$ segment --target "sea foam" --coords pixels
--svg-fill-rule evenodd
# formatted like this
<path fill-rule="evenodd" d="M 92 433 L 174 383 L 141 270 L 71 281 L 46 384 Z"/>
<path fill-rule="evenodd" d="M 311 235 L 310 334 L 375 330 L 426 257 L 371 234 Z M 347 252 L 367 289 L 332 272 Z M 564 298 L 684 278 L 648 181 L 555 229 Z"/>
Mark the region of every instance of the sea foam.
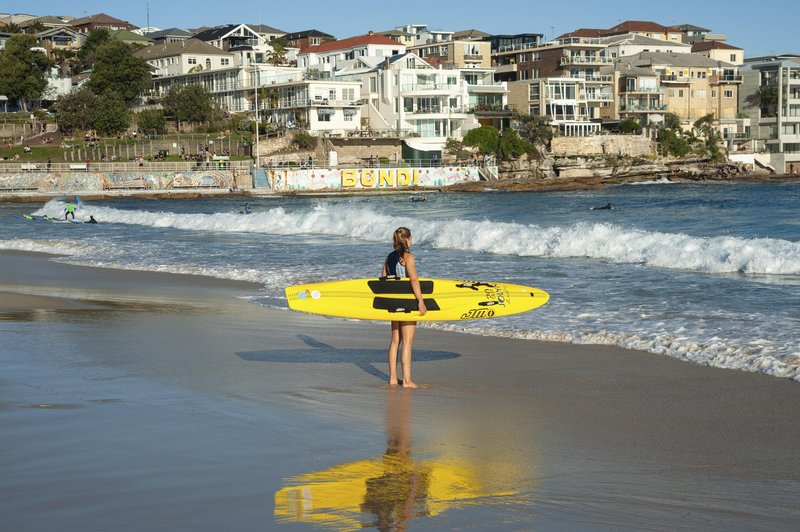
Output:
<path fill-rule="evenodd" d="M 717 274 L 738 273 L 765 275 L 800 275 L 800 243 L 772 238 L 749 238 L 722 236 L 695 236 L 679 233 L 648 231 L 616 224 L 579 222 L 573 224 L 549 227 L 487 220 L 441 219 L 436 220 L 388 215 L 360 205 L 320 203 L 313 208 L 292 211 L 277 207 L 247 215 L 236 212 L 200 213 L 183 213 L 122 210 L 109 207 L 87 207 L 79 210 L 79 219 L 92 215 L 103 222 L 197 231 L 232 232 L 249 232 L 280 235 L 332 235 L 382 243 L 395 227 L 402 225 L 413 227 L 416 245 L 428 245 L 435 248 L 527 257 L 591 259 L 623 264 L 641 264 L 646 266 Z M 57 215 L 63 212 L 63 202 L 51 201 L 35 214 Z"/>

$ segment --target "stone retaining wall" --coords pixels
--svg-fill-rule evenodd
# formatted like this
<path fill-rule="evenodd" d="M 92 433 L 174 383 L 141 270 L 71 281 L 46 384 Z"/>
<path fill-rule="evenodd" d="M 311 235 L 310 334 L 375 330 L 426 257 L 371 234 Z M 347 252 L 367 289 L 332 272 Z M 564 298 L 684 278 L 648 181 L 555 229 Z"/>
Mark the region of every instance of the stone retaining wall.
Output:
<path fill-rule="evenodd" d="M 646 137 L 631 135 L 596 135 L 587 137 L 556 137 L 552 140 L 551 151 L 552 155 L 557 157 L 576 156 L 619 155 L 634 157 L 647 157 L 656 155 L 656 149 L 655 142 Z"/>

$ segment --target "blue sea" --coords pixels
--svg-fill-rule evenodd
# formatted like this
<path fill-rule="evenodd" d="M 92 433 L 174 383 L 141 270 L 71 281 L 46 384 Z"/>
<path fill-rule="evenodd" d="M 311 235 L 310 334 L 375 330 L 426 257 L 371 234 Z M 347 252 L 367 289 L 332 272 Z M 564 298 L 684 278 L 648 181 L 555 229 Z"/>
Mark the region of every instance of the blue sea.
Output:
<path fill-rule="evenodd" d="M 503 281 L 536 286 L 551 293 L 548 305 L 530 313 L 486 321 L 424 325 L 471 334 L 587 344 L 611 344 L 697 363 L 800 380 L 800 183 L 703 182 L 677 183 L 661 181 L 589 191 L 510 193 L 487 190 L 482 193 L 428 193 L 421 202 L 419 194 L 297 197 L 266 196 L 248 199 L 254 214 L 242 215 L 243 200 L 238 197 L 198 199 L 126 199 L 86 202 L 77 212 L 78 221 L 93 215 L 100 224 L 57 224 L 13 218 L 20 213 L 63 216 L 65 200 L 53 200 L 43 204 L 0 204 L 0 249 L 39 251 L 62 255 L 56 261 L 100 267 L 194 274 L 256 282 L 261 286 L 251 294 L 252 304 L 287 309 L 282 288 L 293 283 L 378 276 L 396 226 L 411 227 L 420 274 L 426 277 Z M 611 203 L 612 209 L 591 209 Z"/>

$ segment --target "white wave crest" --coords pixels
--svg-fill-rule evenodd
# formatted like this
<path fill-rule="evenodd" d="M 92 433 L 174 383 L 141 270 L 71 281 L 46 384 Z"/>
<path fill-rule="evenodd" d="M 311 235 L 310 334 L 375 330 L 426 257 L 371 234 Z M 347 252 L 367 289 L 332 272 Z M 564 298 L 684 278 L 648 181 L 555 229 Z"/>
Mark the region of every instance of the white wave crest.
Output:
<path fill-rule="evenodd" d="M 606 331 L 586 333 L 552 332 L 525 330 L 511 330 L 486 326 L 468 326 L 443 323 L 424 323 L 425 327 L 475 335 L 578 344 L 608 345 L 649 352 L 712 367 L 762 373 L 773 376 L 800 381 L 800 355 L 794 344 L 776 345 L 769 341 L 763 340 L 733 346 L 718 338 L 713 338 L 707 341 L 697 341 L 669 334 L 647 335 L 613 333 Z"/>
<path fill-rule="evenodd" d="M 710 273 L 740 273 L 770 275 L 800 275 L 800 243 L 770 238 L 747 238 L 723 236 L 701 237 L 677 233 L 647 231 L 608 223 L 577 223 L 566 226 L 544 227 L 505 222 L 460 220 L 423 220 L 389 215 L 358 205 L 321 203 L 314 208 L 291 211 L 278 207 L 248 215 L 233 212 L 204 214 L 121 210 L 108 207 L 85 207 L 79 210 L 78 219 L 87 218 L 91 213 L 103 223 L 115 223 L 198 231 L 249 232 L 282 235 L 310 234 L 339 236 L 378 242 L 385 242 L 395 227 L 405 225 L 413 229 L 416 243 L 438 248 L 527 257 L 598 259 L 616 263 L 641 264 L 658 268 L 680 269 Z M 63 212 L 63 202 L 51 201 L 36 213 L 56 216 Z"/>
<path fill-rule="evenodd" d="M 87 244 L 64 240 L 44 240 L 22 239 L 9 239 L 7 240 L 0 240 L 0 249 L 6 250 L 35 252 L 69 256 L 85 254 L 91 251 L 92 247 Z"/>

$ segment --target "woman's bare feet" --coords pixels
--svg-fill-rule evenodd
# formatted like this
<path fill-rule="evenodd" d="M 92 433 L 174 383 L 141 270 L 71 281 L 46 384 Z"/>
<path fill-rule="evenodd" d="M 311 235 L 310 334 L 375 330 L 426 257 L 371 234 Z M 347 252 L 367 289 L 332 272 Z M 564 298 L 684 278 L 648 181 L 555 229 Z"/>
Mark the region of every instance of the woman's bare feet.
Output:
<path fill-rule="evenodd" d="M 390 379 L 389 381 L 389 385 L 391 386 L 395 386 L 399 384 L 398 380 L 396 379 Z"/>
<path fill-rule="evenodd" d="M 418 388 L 417 384 L 409 380 L 405 380 L 402 382 L 402 386 L 405 388 Z"/>

